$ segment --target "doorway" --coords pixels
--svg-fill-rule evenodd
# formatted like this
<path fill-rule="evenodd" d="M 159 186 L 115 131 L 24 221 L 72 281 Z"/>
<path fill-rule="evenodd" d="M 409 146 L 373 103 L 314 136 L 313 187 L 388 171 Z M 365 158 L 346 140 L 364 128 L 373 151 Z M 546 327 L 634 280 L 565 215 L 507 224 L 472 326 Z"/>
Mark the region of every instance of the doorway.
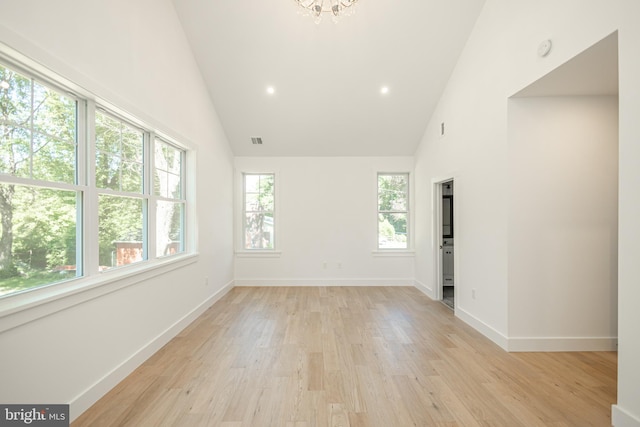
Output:
<path fill-rule="evenodd" d="M 454 181 L 451 179 L 438 184 L 436 193 L 438 200 L 438 218 L 436 230 L 438 237 L 439 246 L 438 255 L 438 264 L 439 268 L 438 281 L 440 300 L 450 309 L 455 310 L 455 282 L 454 253 L 455 249 L 454 240 Z"/>

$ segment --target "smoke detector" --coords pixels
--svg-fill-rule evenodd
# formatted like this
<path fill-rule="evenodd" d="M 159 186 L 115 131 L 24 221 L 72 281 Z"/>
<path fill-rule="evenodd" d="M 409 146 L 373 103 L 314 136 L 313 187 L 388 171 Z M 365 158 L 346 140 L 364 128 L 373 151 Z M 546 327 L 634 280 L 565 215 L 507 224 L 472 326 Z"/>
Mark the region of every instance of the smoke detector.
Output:
<path fill-rule="evenodd" d="M 552 42 L 549 38 L 540 43 L 539 47 L 538 48 L 538 56 L 542 58 L 542 57 L 546 57 L 550 52 L 552 47 Z"/>

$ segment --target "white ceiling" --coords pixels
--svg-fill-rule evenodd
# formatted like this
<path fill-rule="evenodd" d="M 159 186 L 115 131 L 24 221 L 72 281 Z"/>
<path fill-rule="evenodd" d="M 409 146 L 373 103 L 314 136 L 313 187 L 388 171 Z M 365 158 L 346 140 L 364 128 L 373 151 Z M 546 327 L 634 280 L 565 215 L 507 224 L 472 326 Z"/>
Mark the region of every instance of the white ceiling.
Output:
<path fill-rule="evenodd" d="M 432 113 L 483 5 L 485 0 L 360 0 L 355 15 L 346 17 L 336 24 L 328 17 L 316 25 L 311 17 L 300 15 L 294 0 L 173 0 L 234 153 L 239 156 L 385 156 L 414 155 Z M 263 145 L 253 145 L 250 137 L 263 137 Z M 385 96 L 380 93 L 381 86 L 388 86 L 390 92 Z M 265 89 L 272 85 L 276 94 L 270 96 Z"/>

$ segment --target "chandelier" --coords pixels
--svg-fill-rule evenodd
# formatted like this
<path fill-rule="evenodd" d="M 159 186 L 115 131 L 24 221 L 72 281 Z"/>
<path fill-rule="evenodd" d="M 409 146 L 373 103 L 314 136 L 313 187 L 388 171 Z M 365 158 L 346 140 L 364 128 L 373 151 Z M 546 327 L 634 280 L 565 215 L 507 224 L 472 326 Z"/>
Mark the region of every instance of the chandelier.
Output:
<path fill-rule="evenodd" d="M 355 8 L 354 7 L 358 0 L 294 0 L 297 4 L 305 10 L 305 14 L 313 16 L 317 24 L 321 21 L 323 14 L 330 13 L 334 22 L 336 22 L 340 17 L 352 14 Z"/>

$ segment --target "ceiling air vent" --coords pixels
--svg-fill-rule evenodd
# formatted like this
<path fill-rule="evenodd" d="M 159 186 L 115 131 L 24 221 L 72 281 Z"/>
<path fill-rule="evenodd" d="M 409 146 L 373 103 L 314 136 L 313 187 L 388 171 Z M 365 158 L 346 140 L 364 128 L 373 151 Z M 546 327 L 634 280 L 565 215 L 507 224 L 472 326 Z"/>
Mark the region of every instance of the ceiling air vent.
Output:
<path fill-rule="evenodd" d="M 260 137 L 252 137 L 251 140 L 252 144 L 255 145 L 262 145 L 263 143 L 262 138 Z"/>

